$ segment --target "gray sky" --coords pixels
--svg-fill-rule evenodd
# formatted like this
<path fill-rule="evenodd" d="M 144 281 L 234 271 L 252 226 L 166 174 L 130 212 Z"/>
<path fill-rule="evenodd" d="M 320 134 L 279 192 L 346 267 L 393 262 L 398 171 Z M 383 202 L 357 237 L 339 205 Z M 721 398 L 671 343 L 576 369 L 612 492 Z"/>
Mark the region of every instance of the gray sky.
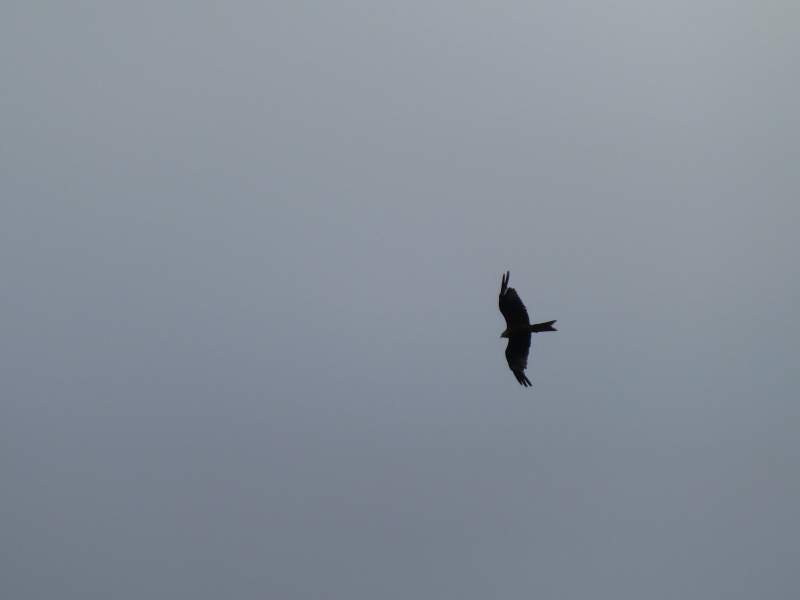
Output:
<path fill-rule="evenodd" d="M 523 598 L 619 600 L 796 598 L 800 592 L 800 312 L 800 8 L 792 2 L 317 2 L 7 3 L 1 11 L 0 262 L 2 269 L 0 402 L 0 586 L 7 599 L 446 599 Z M 496 306 L 501 274 L 507 269 L 534 320 L 558 319 L 558 333 L 535 335 L 528 372 L 533 388 L 519 387 L 504 360 L 503 320 Z"/>

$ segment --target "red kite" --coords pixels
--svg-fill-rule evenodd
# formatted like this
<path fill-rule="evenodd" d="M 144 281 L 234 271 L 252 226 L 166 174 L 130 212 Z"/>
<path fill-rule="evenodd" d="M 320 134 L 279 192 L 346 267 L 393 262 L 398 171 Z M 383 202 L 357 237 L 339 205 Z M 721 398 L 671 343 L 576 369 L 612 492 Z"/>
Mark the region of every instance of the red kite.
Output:
<path fill-rule="evenodd" d="M 507 272 L 502 278 L 501 289 L 499 296 L 499 308 L 506 321 L 507 327 L 500 337 L 509 339 L 505 354 L 509 367 L 519 383 L 525 387 L 532 386 L 524 371 L 527 366 L 527 362 L 531 341 L 531 333 L 557 330 L 553 326 L 555 320 L 543 323 L 531 324 L 527 311 L 515 289 L 507 287 L 511 272 Z"/>

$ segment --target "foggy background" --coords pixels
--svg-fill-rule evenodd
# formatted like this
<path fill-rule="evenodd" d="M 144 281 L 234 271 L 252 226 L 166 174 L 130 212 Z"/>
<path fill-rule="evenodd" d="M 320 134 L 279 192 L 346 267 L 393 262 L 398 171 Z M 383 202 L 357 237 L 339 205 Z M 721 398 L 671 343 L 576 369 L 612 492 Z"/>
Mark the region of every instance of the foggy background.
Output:
<path fill-rule="evenodd" d="M 800 8 L 792 2 L 320 2 L 6 2 L 0 12 L 1 126 L 0 135 L 0 477 L 0 591 L 6 599 L 481 599 L 485 598 L 710 599 L 796 598 L 800 592 L 800 61 Z M 558 332 L 534 336 L 528 372 L 533 388 L 518 386 L 505 361 L 497 294 L 506 269 L 535 321 L 557 319 Z"/>

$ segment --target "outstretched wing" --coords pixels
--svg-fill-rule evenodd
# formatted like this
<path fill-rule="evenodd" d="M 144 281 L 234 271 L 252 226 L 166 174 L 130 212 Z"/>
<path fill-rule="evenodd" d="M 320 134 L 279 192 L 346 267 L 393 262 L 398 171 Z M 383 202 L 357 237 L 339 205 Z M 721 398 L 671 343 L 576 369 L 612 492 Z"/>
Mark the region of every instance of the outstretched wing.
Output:
<path fill-rule="evenodd" d="M 531 334 L 525 335 L 517 335 L 510 337 L 508 343 L 505 354 L 509 367 L 520 384 L 526 387 L 531 386 L 531 383 L 526 376 L 524 372 L 527 366 L 527 362 L 531 341 Z"/>
<path fill-rule="evenodd" d="M 508 283 L 510 272 L 508 272 L 502 277 L 501 290 L 499 296 L 499 308 L 506 321 L 507 327 L 511 327 L 530 324 L 529 316 L 525 307 L 519 296 L 514 288 L 508 288 Z M 530 343 L 530 339 L 528 339 L 528 348 Z M 527 356 L 527 349 L 524 354 Z"/>

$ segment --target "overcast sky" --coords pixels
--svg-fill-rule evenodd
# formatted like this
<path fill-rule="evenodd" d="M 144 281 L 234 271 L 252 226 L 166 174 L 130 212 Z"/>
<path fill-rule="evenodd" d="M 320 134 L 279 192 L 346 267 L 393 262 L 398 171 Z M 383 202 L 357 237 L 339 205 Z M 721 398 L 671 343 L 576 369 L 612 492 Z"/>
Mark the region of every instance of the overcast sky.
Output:
<path fill-rule="evenodd" d="M 254 2 L 6 2 L 0 12 L 0 265 L 3 280 L 0 304 L 0 584 L 3 599 L 117 600 L 320 599 L 795 599 L 800 590 L 800 8 L 793 2 L 670 1 L 648 2 L 264 1 Z M 534 335 L 526 390 L 516 382 L 505 361 L 497 294 L 506 269 L 535 321 L 557 319 L 558 332 Z"/>

